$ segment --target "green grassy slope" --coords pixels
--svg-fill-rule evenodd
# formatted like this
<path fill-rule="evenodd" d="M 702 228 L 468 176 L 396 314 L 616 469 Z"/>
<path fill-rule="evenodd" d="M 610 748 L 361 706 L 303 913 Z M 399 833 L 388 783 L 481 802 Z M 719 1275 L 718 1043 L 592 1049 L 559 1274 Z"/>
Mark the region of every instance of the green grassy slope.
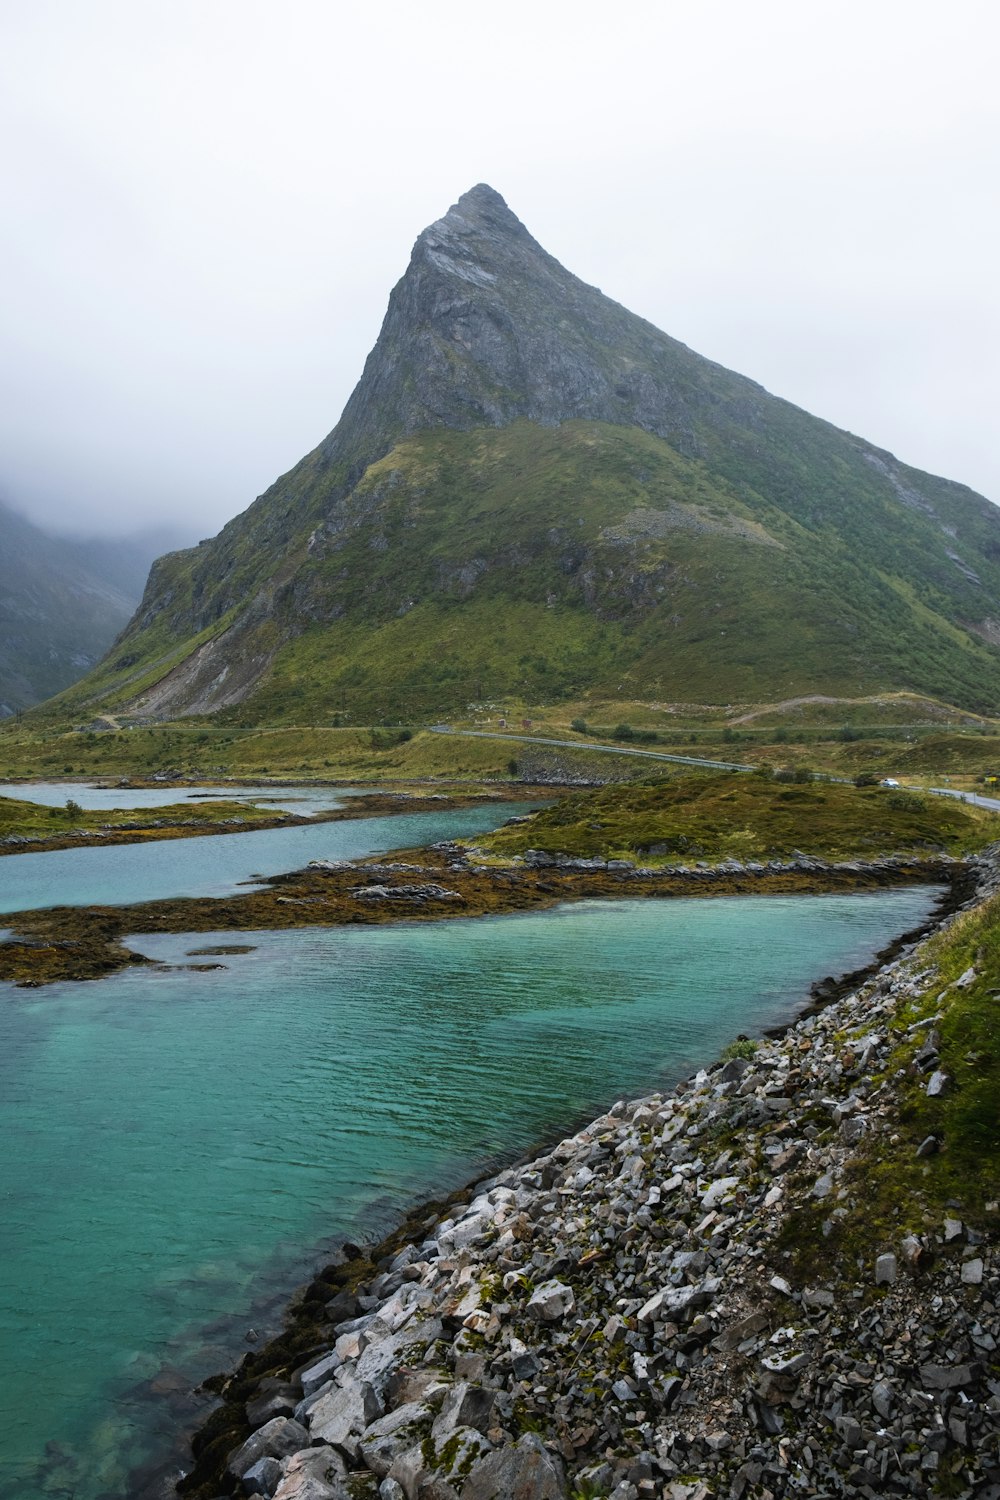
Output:
<path fill-rule="evenodd" d="M 394 446 L 286 557 L 266 611 L 243 617 L 229 651 L 243 663 L 268 663 L 259 684 L 233 713 L 239 721 L 321 721 L 340 711 L 357 720 L 448 713 L 470 700 L 514 695 L 535 702 L 592 694 L 722 702 L 773 698 L 805 689 L 840 695 L 907 687 L 981 709 L 1000 701 L 1000 655 L 959 623 L 982 609 L 984 592 L 1000 598 L 1000 563 L 976 552 L 977 586 L 949 558 L 955 539 L 897 497 L 870 463 L 843 479 L 840 506 L 852 518 L 850 538 L 824 523 L 821 507 L 804 519 L 743 483 L 738 486 L 649 433 L 597 423 L 571 422 L 553 430 L 522 422 L 501 430 L 421 433 Z M 235 610 L 185 640 L 162 609 L 131 630 L 99 672 L 58 700 L 62 714 L 143 705 L 143 693 L 181 660 L 234 624 Z M 187 620 L 196 583 L 185 553 L 163 563 L 178 620 Z"/>
<path fill-rule="evenodd" d="M 579 857 L 626 858 L 671 863 L 732 858 L 758 860 L 787 858 L 797 853 L 825 859 L 965 853 L 983 846 L 1000 833 L 1000 817 L 933 796 L 821 782 L 786 784 L 761 775 L 709 773 L 683 776 L 646 785 L 608 787 L 569 795 L 521 822 L 475 840 L 478 846 L 499 857 L 521 854 L 530 848 Z"/>
<path fill-rule="evenodd" d="M 844 696 L 904 687 L 989 712 L 1000 697 L 1000 512 L 965 488 L 918 472 L 693 352 L 574 277 L 541 249 L 493 190 L 480 184 L 419 237 L 358 385 L 334 431 L 214 539 L 156 566 L 139 612 L 108 662 L 54 712 L 123 708 L 158 719 L 226 711 L 250 721 L 347 712 L 356 719 L 448 713 L 480 698 L 652 697 L 722 703 L 822 691 Z"/>

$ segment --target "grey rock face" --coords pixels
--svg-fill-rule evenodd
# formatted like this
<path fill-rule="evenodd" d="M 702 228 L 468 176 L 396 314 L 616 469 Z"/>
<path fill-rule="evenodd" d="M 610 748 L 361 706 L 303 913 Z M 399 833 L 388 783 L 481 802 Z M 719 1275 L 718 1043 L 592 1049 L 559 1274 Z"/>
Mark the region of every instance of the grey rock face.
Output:
<path fill-rule="evenodd" d="M 877 1258 L 875 1268 L 875 1284 L 890 1284 L 895 1281 L 897 1273 L 897 1263 L 895 1255 L 890 1253 L 884 1253 Z"/>
<path fill-rule="evenodd" d="M 333 1388 L 318 1398 L 306 1417 L 311 1440 L 339 1447 L 346 1445 L 351 1437 L 359 1437 L 382 1413 L 382 1405 L 373 1387 L 368 1382 L 353 1380 Z"/>
<path fill-rule="evenodd" d="M 563 1500 L 567 1493 L 562 1466 L 556 1456 L 547 1450 L 535 1434 L 526 1434 L 516 1443 L 494 1451 L 474 1464 L 460 1492 L 461 1500 Z"/>
<path fill-rule="evenodd" d="M 570 1287 L 559 1281 L 553 1279 L 538 1286 L 532 1295 L 527 1305 L 528 1312 L 540 1320 L 547 1322 L 559 1320 L 572 1313 L 575 1303 L 574 1293 Z"/>
<path fill-rule="evenodd" d="M 274 1494 L 273 1500 L 351 1500 L 341 1457 L 328 1447 L 321 1446 L 306 1449 L 295 1453 L 285 1463 L 283 1476 Z"/>
<path fill-rule="evenodd" d="M 278 1458 L 288 1456 L 308 1445 L 310 1435 L 301 1424 L 287 1417 L 276 1417 L 254 1432 L 239 1449 L 232 1454 L 228 1463 L 229 1472 L 239 1479 L 263 1457 Z"/>
<path fill-rule="evenodd" d="M 243 1473 L 242 1482 L 244 1492 L 251 1496 L 258 1495 L 271 1498 L 283 1477 L 281 1464 L 276 1458 L 268 1456 L 260 1459 Z"/>

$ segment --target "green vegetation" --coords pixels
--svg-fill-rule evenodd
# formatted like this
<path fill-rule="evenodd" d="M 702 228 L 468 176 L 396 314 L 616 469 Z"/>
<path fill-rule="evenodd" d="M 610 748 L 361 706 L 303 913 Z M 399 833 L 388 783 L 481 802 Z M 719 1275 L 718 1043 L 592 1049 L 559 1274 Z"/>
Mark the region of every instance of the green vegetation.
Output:
<path fill-rule="evenodd" d="M 897 1248 L 905 1233 L 940 1232 L 946 1215 L 981 1228 L 995 1227 L 1000 1201 L 1000 899 L 994 896 L 932 937 L 920 957 L 934 965 L 919 996 L 893 1019 L 897 1045 L 883 1079 L 897 1099 L 891 1131 L 882 1131 L 861 1146 L 846 1182 L 845 1212 L 830 1223 L 828 1206 L 808 1203 L 791 1214 L 782 1238 L 797 1276 L 829 1275 L 838 1263 L 849 1274 L 856 1261 L 869 1268 L 874 1252 Z M 947 1081 L 940 1096 L 927 1095 L 930 1069 L 942 1071 Z M 846 1037 L 845 1057 L 852 1040 Z"/>
<path fill-rule="evenodd" d="M 162 836 L 165 829 L 183 827 L 188 832 L 199 832 L 227 822 L 236 821 L 247 827 L 274 822 L 276 816 L 273 810 L 227 801 L 204 801 L 180 803 L 142 811 L 117 809 L 111 810 L 85 811 L 71 798 L 62 806 L 50 807 L 18 799 L 0 797 L 0 839 L 25 838 L 48 840 L 67 834 L 91 833 L 99 835 L 128 828 L 138 840 L 146 830 Z"/>
<path fill-rule="evenodd" d="M 758 1048 L 758 1043 L 750 1038 L 742 1036 L 730 1043 L 724 1048 L 720 1055 L 724 1061 L 736 1058 L 746 1060 L 752 1060 L 756 1055 Z"/>
<path fill-rule="evenodd" d="M 635 738 L 661 730 L 622 716 L 627 703 L 817 701 L 917 692 L 987 713 L 1000 699 L 1000 659 L 993 621 L 1000 592 L 1000 517 L 988 501 L 959 485 L 923 474 L 687 349 L 554 264 L 494 196 L 486 203 L 463 199 L 463 252 L 486 273 L 463 284 L 463 328 L 491 332 L 456 335 L 450 284 L 422 238 L 362 378 L 336 430 L 214 538 L 156 563 L 141 610 L 101 667 L 44 710 L 46 721 L 61 724 L 99 712 L 157 718 L 207 712 L 232 725 L 392 725 L 456 715 L 475 702 L 570 703 L 586 724 L 585 698 L 618 702 L 609 723 Z M 848 746 L 867 726 L 843 715 L 834 724 Z M 733 744 L 744 735 L 738 716 L 725 727 Z"/>
<path fill-rule="evenodd" d="M 126 775 L 145 778 L 164 771 L 176 771 L 202 779 L 233 777 L 268 780 L 403 781 L 442 778 L 461 780 L 506 779 L 510 747 L 499 741 L 467 739 L 424 732 L 414 733 L 394 728 L 242 728 L 193 723 L 78 733 L 39 733 L 35 726 L 13 726 L 0 725 L 0 774 L 8 778 L 112 777 Z"/>
<path fill-rule="evenodd" d="M 234 723 L 322 723 L 339 714 L 358 722 L 452 714 L 469 701 L 513 697 L 536 703 L 609 695 L 726 702 L 772 698 L 804 691 L 843 696 L 910 688 L 984 708 L 1000 699 L 1000 657 L 957 623 L 982 606 L 923 514 L 896 504 L 883 476 L 858 461 L 836 525 L 807 524 L 796 503 L 723 470 L 723 454 L 701 461 L 683 457 L 664 440 L 635 428 L 576 421 L 551 429 L 520 421 L 498 431 L 430 431 L 407 438 L 370 466 L 346 502 L 337 498 L 338 473 L 304 462 L 278 486 L 303 519 L 279 558 L 248 525 L 227 535 L 226 605 L 236 576 L 258 579 L 281 565 L 283 606 L 249 623 L 234 605 L 207 607 L 217 581 L 203 575 L 207 548 L 173 556 L 158 567 L 171 605 L 125 635 L 114 656 L 45 711 L 62 716 L 125 709 L 211 640 L 221 640 L 236 677 L 246 670 L 257 687 L 220 717 Z M 975 566 L 1000 594 L 1000 564 L 974 553 Z M 948 493 L 948 515 L 966 522 L 976 507 Z M 889 534 L 899 578 L 879 571 Z"/>
<path fill-rule="evenodd" d="M 941 853 L 960 854 L 979 847 L 1000 835 L 1000 817 L 942 799 L 910 793 L 894 797 L 881 788 L 863 788 L 816 781 L 790 784 L 747 773 L 707 773 L 572 794 L 531 817 L 476 841 L 491 854 L 506 858 L 532 848 L 579 857 L 639 858 L 645 863 L 781 859 L 800 854 L 829 859 Z"/>

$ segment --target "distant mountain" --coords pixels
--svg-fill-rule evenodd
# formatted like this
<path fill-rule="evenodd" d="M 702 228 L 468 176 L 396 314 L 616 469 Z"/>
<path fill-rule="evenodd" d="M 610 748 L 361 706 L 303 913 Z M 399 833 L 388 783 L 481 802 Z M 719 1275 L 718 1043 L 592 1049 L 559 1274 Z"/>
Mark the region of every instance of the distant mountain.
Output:
<path fill-rule="evenodd" d="M 151 562 L 173 538 L 165 528 L 122 539 L 76 539 L 50 535 L 0 503 L 0 718 L 61 691 L 84 674 L 103 655 L 130 618 L 141 595 Z"/>
<path fill-rule="evenodd" d="M 570 274 L 541 248 L 493 190 L 480 184 L 420 235 L 356 390 L 332 433 L 214 539 L 156 563 L 138 612 L 106 661 L 63 701 L 74 709 L 84 701 L 151 717 L 219 712 L 246 721 L 320 722 L 338 710 L 360 719 L 445 713 L 474 699 L 516 696 L 535 702 L 571 695 L 718 702 L 772 699 L 808 690 L 843 695 L 906 687 L 980 710 L 1000 702 L 1000 510 L 961 485 L 921 473 L 689 350 Z"/>

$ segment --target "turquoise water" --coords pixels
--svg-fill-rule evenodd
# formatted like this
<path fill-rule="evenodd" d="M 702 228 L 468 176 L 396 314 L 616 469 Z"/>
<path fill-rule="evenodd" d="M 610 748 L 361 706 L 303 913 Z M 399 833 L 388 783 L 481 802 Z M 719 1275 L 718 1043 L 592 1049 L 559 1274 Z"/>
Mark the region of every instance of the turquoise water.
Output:
<path fill-rule="evenodd" d="M 128 1493 L 127 1468 L 163 1443 L 190 1409 L 169 1397 L 239 1356 L 251 1323 L 263 1335 L 276 1321 L 281 1300 L 339 1238 L 372 1235 L 424 1194 L 459 1184 L 493 1161 L 559 1135 L 617 1098 L 647 1091 L 709 1061 L 738 1030 L 758 1031 L 792 1016 L 814 978 L 854 967 L 927 914 L 937 891 L 913 888 L 874 894 L 579 903 L 544 913 L 439 924 L 240 935 L 256 948 L 209 973 L 180 968 L 123 972 L 101 982 L 0 992 L 0 1202 L 0 1324 L 4 1467 L 8 1492 L 22 1500 L 61 1493 L 83 1500 Z M 199 961 L 186 954 L 233 938 L 230 934 L 132 938 L 133 945 L 172 964 Z"/>
<path fill-rule="evenodd" d="M 394 848 L 423 845 L 444 838 L 458 838 L 495 828 L 503 819 L 519 814 L 534 804 L 492 803 L 472 807 L 249 832 L 160 841 L 154 846 L 136 844 L 9 855 L 0 858 L 0 913 L 51 906 L 121 904 L 180 896 L 224 895 L 256 877 L 302 868 L 312 859 L 356 858 Z"/>
<path fill-rule="evenodd" d="M 277 785 L 251 786 L 192 786 L 185 784 L 173 784 L 152 788 L 87 785 L 75 782 L 39 782 L 35 783 L 0 783 L 0 796 L 29 801 L 44 806 L 63 806 L 72 799 L 85 810 L 135 809 L 148 810 L 190 802 L 209 800 L 227 800 L 272 806 L 276 809 L 308 814 L 341 806 L 347 796 L 365 795 L 365 789 L 313 786 L 290 787 Z"/>

